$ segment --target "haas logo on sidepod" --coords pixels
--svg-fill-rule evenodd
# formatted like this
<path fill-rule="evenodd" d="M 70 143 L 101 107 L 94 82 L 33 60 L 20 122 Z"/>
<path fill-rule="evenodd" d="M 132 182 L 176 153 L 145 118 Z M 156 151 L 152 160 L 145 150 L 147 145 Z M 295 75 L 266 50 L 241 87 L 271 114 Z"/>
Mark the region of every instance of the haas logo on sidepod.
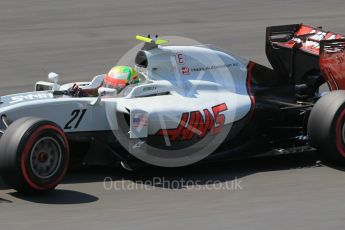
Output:
<path fill-rule="evenodd" d="M 168 135 L 171 141 L 175 141 L 179 139 L 182 140 L 191 140 L 195 136 L 200 138 L 204 137 L 207 133 L 216 134 L 220 133 L 224 125 L 225 121 L 225 116 L 220 113 L 228 109 L 225 103 L 223 103 L 212 107 L 212 113 L 207 109 L 203 109 L 204 117 L 202 115 L 200 111 L 196 111 L 183 113 L 179 124 L 177 128 L 173 129 L 160 129 L 155 135 L 162 136 Z"/>

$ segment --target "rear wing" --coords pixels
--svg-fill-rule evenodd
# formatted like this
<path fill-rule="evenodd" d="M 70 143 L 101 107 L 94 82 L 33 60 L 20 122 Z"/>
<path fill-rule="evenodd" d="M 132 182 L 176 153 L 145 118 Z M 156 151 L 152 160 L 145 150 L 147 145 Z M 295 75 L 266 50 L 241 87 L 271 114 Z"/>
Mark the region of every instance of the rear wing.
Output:
<path fill-rule="evenodd" d="M 315 27 L 302 24 L 292 24 L 290 25 L 286 25 L 267 27 L 266 30 L 266 55 L 272 66 L 280 74 L 289 77 L 292 83 L 297 84 L 304 83 L 304 77 L 308 74 L 316 72 L 320 72 L 319 59 L 321 41 L 339 39 L 345 38 L 345 35 L 323 30 L 322 27 Z"/>
<path fill-rule="evenodd" d="M 320 69 L 324 78 L 328 85 L 331 90 L 345 89 L 345 39 L 336 39 L 334 40 L 324 40 L 320 42 Z"/>

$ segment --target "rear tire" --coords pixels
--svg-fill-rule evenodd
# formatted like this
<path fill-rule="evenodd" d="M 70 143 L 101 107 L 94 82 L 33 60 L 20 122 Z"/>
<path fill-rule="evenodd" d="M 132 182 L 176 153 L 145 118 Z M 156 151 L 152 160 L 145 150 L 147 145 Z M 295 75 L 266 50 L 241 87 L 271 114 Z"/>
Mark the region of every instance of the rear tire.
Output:
<path fill-rule="evenodd" d="M 320 98 L 315 105 L 312 110 L 308 122 L 308 134 L 311 146 L 317 148 L 318 151 L 322 159 L 336 163 L 345 164 L 345 90 L 339 90 L 337 91 L 333 91 L 326 95 Z"/>
<path fill-rule="evenodd" d="M 19 192 L 33 194 L 42 193 L 53 189 L 61 182 L 67 171 L 70 157 L 68 141 L 63 131 L 58 125 L 52 122 L 36 118 L 26 117 L 17 120 L 9 126 L 1 138 L 0 143 L 0 169 L 1 175 L 5 183 Z"/>

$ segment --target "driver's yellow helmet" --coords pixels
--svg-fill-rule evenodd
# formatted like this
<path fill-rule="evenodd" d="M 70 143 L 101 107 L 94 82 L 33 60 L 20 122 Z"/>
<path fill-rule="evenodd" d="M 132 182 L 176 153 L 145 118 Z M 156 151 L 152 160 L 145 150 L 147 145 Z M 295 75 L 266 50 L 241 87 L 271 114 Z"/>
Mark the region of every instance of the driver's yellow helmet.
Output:
<path fill-rule="evenodd" d="M 130 84 L 135 84 L 139 82 L 139 79 L 137 71 L 133 68 L 128 66 L 114 66 L 105 77 L 104 80 L 104 87 L 107 87 L 115 89 L 121 90 Z"/>

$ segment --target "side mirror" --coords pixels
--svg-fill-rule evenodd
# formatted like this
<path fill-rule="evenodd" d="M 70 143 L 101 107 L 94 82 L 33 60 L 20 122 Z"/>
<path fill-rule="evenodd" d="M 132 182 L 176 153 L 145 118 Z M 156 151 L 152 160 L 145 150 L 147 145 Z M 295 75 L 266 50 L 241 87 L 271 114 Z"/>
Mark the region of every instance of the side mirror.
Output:
<path fill-rule="evenodd" d="M 52 72 L 48 74 L 48 79 L 54 83 L 53 89 L 52 89 L 53 91 L 58 90 L 59 75 L 56 73 Z"/>
<path fill-rule="evenodd" d="M 59 79 L 59 75 L 56 73 L 52 72 L 48 74 L 48 79 L 51 81 L 55 83 L 58 83 Z"/>

